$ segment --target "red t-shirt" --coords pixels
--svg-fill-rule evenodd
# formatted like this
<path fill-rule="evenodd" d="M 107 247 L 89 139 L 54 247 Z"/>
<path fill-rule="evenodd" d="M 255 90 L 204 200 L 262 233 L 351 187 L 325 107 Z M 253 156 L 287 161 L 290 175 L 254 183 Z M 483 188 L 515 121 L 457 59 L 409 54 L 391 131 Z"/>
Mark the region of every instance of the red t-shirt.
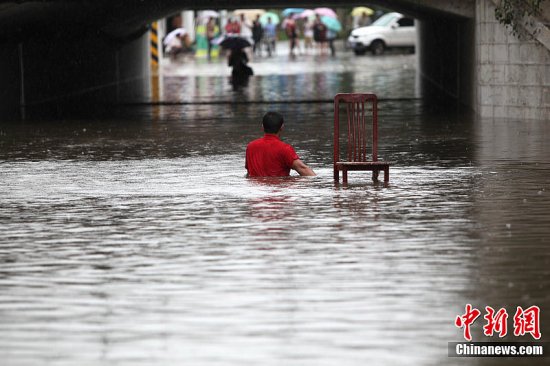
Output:
<path fill-rule="evenodd" d="M 279 137 L 273 134 L 265 134 L 263 138 L 256 139 L 248 144 L 246 152 L 246 160 L 245 167 L 248 171 L 248 175 L 252 177 L 281 176 L 289 176 L 293 161 L 299 158 L 292 146 L 281 141 Z"/>

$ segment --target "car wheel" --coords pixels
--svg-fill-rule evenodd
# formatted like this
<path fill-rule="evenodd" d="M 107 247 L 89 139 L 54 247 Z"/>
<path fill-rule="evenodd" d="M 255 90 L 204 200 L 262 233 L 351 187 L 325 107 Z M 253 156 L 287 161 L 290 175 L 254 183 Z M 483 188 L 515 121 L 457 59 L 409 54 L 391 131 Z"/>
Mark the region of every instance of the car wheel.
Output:
<path fill-rule="evenodd" d="M 366 51 L 364 50 L 355 49 L 353 50 L 355 54 L 355 55 L 360 56 L 360 55 L 364 55 Z"/>
<path fill-rule="evenodd" d="M 383 42 L 379 40 L 375 40 L 377 41 L 373 41 L 371 45 L 371 50 L 373 55 L 381 55 L 383 54 L 385 50 L 385 46 Z"/>

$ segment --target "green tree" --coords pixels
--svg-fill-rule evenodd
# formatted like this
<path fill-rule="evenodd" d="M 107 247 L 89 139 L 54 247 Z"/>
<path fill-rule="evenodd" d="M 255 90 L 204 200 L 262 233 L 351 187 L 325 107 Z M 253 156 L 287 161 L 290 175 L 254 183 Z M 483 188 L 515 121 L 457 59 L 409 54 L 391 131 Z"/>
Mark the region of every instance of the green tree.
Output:
<path fill-rule="evenodd" d="M 542 5 L 546 0 L 502 0 L 497 5 L 495 11 L 496 19 L 502 24 L 511 28 L 514 35 L 519 36 L 527 35 L 522 26 L 523 17 L 527 16 L 535 16 L 540 15 L 541 11 Z"/>

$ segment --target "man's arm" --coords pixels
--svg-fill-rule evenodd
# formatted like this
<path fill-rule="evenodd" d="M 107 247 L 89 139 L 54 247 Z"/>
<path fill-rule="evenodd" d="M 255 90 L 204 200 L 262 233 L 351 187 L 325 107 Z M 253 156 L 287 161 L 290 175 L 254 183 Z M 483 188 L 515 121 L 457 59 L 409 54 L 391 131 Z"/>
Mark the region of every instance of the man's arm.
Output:
<path fill-rule="evenodd" d="M 297 160 L 294 160 L 292 165 L 292 169 L 296 171 L 302 176 L 316 176 L 316 175 L 312 169 L 310 168 L 303 162 L 299 159 L 295 159 Z"/>

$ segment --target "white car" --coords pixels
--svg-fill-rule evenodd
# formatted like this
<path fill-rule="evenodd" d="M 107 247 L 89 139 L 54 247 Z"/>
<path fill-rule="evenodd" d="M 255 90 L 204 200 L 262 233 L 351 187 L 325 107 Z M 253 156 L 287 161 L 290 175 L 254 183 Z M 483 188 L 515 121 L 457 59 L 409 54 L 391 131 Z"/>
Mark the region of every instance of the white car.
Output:
<path fill-rule="evenodd" d="M 407 17 L 400 13 L 392 12 L 384 15 L 368 26 L 355 29 L 351 33 L 348 39 L 348 43 L 356 55 L 360 55 L 369 50 L 375 55 L 379 55 L 389 48 L 403 47 L 414 50 L 416 39 L 416 29 L 413 18 Z"/>

